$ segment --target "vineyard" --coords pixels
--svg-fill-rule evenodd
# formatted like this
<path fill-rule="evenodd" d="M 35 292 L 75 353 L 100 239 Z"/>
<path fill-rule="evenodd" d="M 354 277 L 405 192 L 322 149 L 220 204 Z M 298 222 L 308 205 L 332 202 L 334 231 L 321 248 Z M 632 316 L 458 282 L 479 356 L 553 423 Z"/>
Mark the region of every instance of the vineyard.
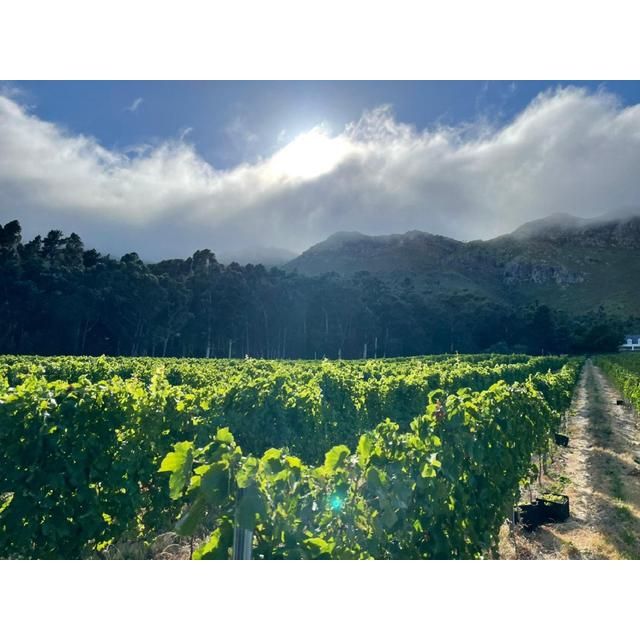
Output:
<path fill-rule="evenodd" d="M 148 546 L 156 536 L 172 530 L 193 547 L 193 558 L 230 558 L 234 527 L 253 532 L 253 558 L 483 558 L 495 547 L 499 528 L 517 501 L 521 489 L 537 474 L 537 463 L 553 446 L 553 436 L 569 404 L 582 361 L 577 358 L 479 355 L 347 361 L 203 360 L 142 358 L 36 357 L 7 356 L 0 358 L 0 558 L 97 558 L 125 540 Z"/>
<path fill-rule="evenodd" d="M 600 356 L 596 359 L 596 363 L 606 374 L 627 399 L 632 404 L 636 411 L 640 411 L 640 358 L 635 354 L 628 353 L 605 356 Z"/>

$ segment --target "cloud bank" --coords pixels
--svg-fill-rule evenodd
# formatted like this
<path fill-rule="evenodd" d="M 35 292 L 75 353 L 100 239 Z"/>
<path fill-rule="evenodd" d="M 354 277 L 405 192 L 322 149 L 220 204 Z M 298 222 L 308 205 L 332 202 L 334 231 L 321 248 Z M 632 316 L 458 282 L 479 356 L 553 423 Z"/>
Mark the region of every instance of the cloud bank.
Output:
<path fill-rule="evenodd" d="M 134 249 L 147 259 L 190 255 L 195 249 L 207 247 L 227 255 L 255 246 L 281 247 L 298 252 L 338 230 L 354 230 L 374 234 L 420 229 L 461 239 L 487 238 L 509 231 L 523 222 L 560 211 L 588 217 L 640 202 L 640 105 L 622 106 L 613 94 L 568 88 L 541 94 L 510 123 L 494 127 L 480 123 L 420 130 L 396 120 L 391 109 L 385 106 L 367 112 L 336 135 L 319 125 L 269 156 L 221 172 L 204 160 L 185 135 L 126 154 L 107 149 L 97 141 L 38 118 L 11 96 L 0 96 L 0 222 L 20 218 L 27 238 L 52 228 L 79 232 L 87 245 L 118 255 Z"/>

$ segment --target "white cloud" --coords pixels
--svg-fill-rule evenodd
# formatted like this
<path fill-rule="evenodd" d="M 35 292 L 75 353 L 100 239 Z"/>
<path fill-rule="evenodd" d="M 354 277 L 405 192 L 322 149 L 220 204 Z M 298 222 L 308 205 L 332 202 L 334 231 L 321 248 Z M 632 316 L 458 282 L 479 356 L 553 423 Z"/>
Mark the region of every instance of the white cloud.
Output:
<path fill-rule="evenodd" d="M 182 128 L 179 134 L 179 140 L 182 141 L 194 131 L 193 127 L 185 127 L 183 128 Z"/>
<path fill-rule="evenodd" d="M 243 247 L 260 245 L 302 250 L 337 230 L 359 230 L 366 233 L 386 233 L 420 229 L 464 239 L 485 238 L 508 231 L 528 220 L 559 211 L 590 216 L 623 206 L 640 204 L 640 181 L 636 178 L 640 159 L 640 106 L 623 107 L 612 94 L 570 88 L 542 94 L 511 122 L 497 129 L 484 123 L 456 128 L 439 126 L 422 131 L 396 120 L 388 106 L 372 110 L 334 136 L 321 125 L 293 140 L 270 156 L 223 171 L 216 170 L 198 154 L 185 136 L 127 154 L 110 151 L 91 138 L 70 133 L 31 114 L 8 96 L 0 96 L 0 221 L 17 218 L 23 222 L 25 238 L 55 228 L 79 232 L 88 245 L 117 254 L 134 250 L 151 259 L 169 256 L 185 256 L 197 248 L 207 247 L 227 254 Z"/>
<path fill-rule="evenodd" d="M 129 106 L 125 107 L 125 111 L 135 112 L 137 111 L 143 102 L 143 98 L 142 97 L 138 97 L 133 100 L 133 101 Z"/>

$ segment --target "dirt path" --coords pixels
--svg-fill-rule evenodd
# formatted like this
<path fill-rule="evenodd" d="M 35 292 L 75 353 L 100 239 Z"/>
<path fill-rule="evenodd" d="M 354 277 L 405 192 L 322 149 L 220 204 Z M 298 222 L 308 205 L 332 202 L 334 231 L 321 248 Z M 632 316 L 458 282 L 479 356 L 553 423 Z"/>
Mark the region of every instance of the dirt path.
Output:
<path fill-rule="evenodd" d="M 636 415 L 629 407 L 616 405 L 620 395 L 597 367 L 588 361 L 583 370 L 574 398 L 567 423 L 567 432 L 571 440 L 568 448 L 558 448 L 539 492 L 550 490 L 567 494 L 570 500 L 571 518 L 563 523 L 545 525 L 529 534 L 519 530 L 513 534 L 506 525 L 501 533 L 500 557 L 507 559 L 603 559 L 640 558 L 640 432 Z"/>

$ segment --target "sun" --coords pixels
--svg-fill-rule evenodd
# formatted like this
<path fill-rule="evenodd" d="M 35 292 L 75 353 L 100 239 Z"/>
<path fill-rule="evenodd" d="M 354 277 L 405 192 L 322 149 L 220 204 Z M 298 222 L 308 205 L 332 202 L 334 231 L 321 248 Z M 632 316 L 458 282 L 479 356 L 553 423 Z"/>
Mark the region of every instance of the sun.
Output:
<path fill-rule="evenodd" d="M 324 128 L 316 127 L 299 135 L 291 142 L 273 155 L 270 164 L 275 173 L 288 178 L 311 179 L 331 171 L 345 156 L 347 152 L 347 143 L 340 137 L 330 137 Z"/>

